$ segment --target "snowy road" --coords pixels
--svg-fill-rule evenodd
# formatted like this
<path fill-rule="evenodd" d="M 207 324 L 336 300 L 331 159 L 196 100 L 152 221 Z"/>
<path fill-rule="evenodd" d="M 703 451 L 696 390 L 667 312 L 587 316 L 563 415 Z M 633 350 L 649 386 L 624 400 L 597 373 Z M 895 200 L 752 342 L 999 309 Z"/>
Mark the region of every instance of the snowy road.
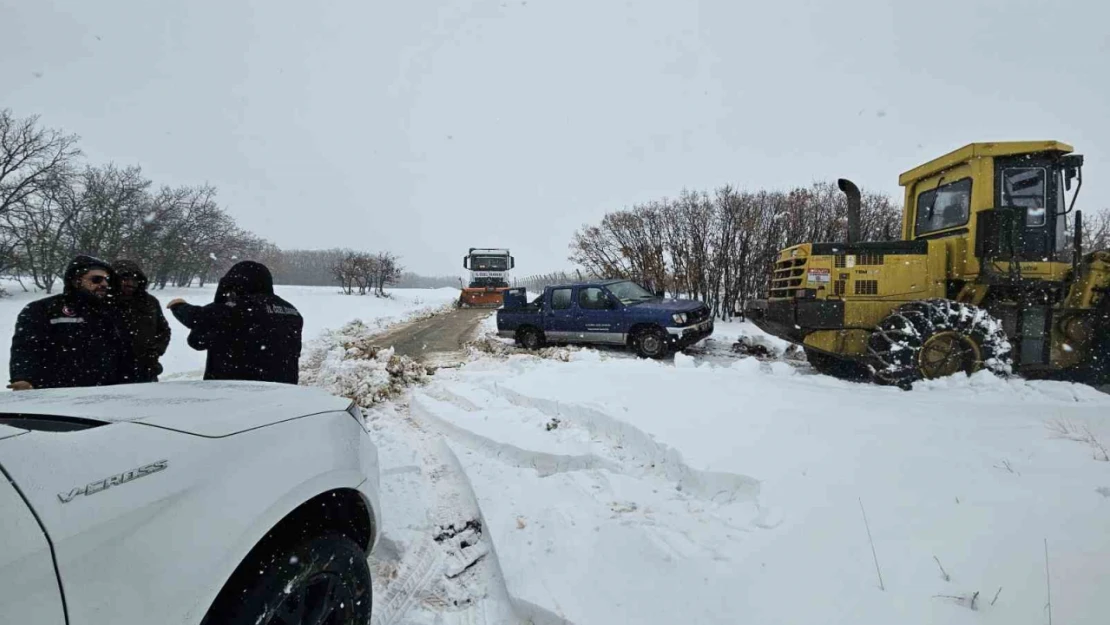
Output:
<path fill-rule="evenodd" d="M 397 354 L 419 360 L 445 364 L 463 360 L 465 356 L 463 349 L 465 343 L 472 338 L 478 326 L 483 320 L 492 315 L 494 311 L 478 309 L 452 309 L 430 317 L 396 327 L 383 333 L 374 339 L 374 344 L 384 347 L 392 347 Z"/>

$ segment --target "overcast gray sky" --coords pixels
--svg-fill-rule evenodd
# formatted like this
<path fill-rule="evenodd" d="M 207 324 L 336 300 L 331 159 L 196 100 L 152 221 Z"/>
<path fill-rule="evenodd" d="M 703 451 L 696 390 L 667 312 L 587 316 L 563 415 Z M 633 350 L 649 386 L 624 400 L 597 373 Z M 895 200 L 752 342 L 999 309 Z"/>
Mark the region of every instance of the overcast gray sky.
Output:
<path fill-rule="evenodd" d="M 244 0 L 0 0 L 0 105 L 78 134 L 91 160 L 138 164 L 160 184 L 215 183 L 222 201 L 241 224 L 284 247 L 392 249 L 408 268 L 427 274 L 462 274 L 460 258 L 470 246 L 510 247 L 520 276 L 568 267 L 567 245 L 575 229 L 627 204 L 723 185 L 780 188 L 846 175 L 866 187 L 898 194 L 898 173 L 973 140 L 1057 139 L 1073 143 L 1088 158 L 1081 208 L 1110 207 L 1110 9 L 1101 1 L 1058 3 L 1018 1 L 861 2 L 700 0 L 401 0 L 397 2 Z"/>

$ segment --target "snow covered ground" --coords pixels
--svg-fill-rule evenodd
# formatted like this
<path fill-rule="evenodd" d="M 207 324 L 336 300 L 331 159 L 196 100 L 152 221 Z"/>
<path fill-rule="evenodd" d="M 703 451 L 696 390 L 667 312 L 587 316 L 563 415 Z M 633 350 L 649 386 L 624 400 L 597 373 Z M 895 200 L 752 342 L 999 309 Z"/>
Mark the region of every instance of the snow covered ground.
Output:
<path fill-rule="evenodd" d="M 442 370 L 406 402 L 370 411 L 386 463 L 383 501 L 391 516 L 381 566 L 412 587 L 414 561 L 433 562 L 427 536 L 448 527 L 476 524 L 466 541 L 438 554 L 442 560 L 474 565 L 454 578 L 429 574 L 439 585 L 417 593 L 415 602 L 383 616 L 398 623 L 530 620 L 537 623 L 1048 623 L 1045 544 L 1048 550 L 1053 622 L 1103 623 L 1110 610 L 1110 463 L 1110 397 L 1085 386 L 1000 379 L 988 374 L 923 384 L 912 392 L 843 382 L 815 374 L 805 364 L 722 356 L 735 336 L 757 336 L 759 331 L 743 323 L 725 325 L 709 355 L 679 356 L 672 362 L 642 361 L 614 351 L 566 350 L 568 362 L 525 355 L 479 356 L 459 370 Z M 450 496 L 467 504 L 449 505 L 420 479 L 439 485 L 450 474 L 457 483 Z"/>
<path fill-rule="evenodd" d="M 381 329 L 390 324 L 403 321 L 409 317 L 446 306 L 457 299 L 459 291 L 453 288 L 433 289 L 390 289 L 388 299 L 369 296 L 345 295 L 330 287 L 276 286 L 277 294 L 291 302 L 302 314 L 305 322 L 303 336 L 306 343 L 315 339 L 326 329 L 337 328 L 354 319 L 360 319 Z M 205 355 L 190 348 L 186 342 L 188 331 L 165 310 L 171 329 L 171 343 L 162 361 L 165 379 L 201 377 L 204 368 Z M 10 354 L 10 342 L 17 315 L 24 305 L 47 294 L 23 292 L 17 283 L 4 281 L 0 284 L 11 296 L 0 298 L 0 365 L 6 376 Z M 152 291 L 163 305 L 175 298 L 181 297 L 194 304 L 210 304 L 215 292 L 215 284 L 201 288 L 170 288 Z"/>
<path fill-rule="evenodd" d="M 912 392 L 843 382 L 816 374 L 778 342 L 745 323 L 719 324 L 713 339 L 665 362 L 642 361 L 620 350 L 553 349 L 538 357 L 506 347 L 501 354 L 476 349 L 459 369 L 441 369 L 401 397 L 366 409 L 382 462 L 383 537 L 375 557 L 375 625 L 430 625 L 434 623 L 638 624 L 713 623 L 977 624 L 1048 623 L 1047 547 L 1053 623 L 1105 623 L 1110 606 L 1110 396 L 1080 385 L 1000 379 L 989 374 L 920 384 Z M 394 300 L 337 295 L 334 290 L 294 287 L 278 289 L 306 314 L 306 339 L 358 317 L 378 326 L 452 301 L 457 290 L 393 291 Z M 189 349 L 177 324 L 167 373 L 194 375 L 203 367 L 203 355 Z M 15 315 L 29 295 L 0 300 L 0 332 L 9 337 Z M 211 289 L 158 292 L 163 301 L 176 296 L 209 301 Z M 731 350 L 740 337 L 770 354 L 757 359 Z M 482 332 L 495 330 L 491 316 Z"/>

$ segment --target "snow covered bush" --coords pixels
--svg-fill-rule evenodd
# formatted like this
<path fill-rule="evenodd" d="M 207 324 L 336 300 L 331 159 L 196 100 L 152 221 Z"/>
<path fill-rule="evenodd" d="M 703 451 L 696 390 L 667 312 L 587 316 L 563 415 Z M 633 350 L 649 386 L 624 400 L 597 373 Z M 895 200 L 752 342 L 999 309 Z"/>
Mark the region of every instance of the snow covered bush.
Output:
<path fill-rule="evenodd" d="M 410 385 L 422 383 L 428 374 L 427 367 L 407 357 L 396 355 L 392 348 L 381 348 L 371 343 L 377 330 L 356 319 L 338 330 L 330 331 L 312 345 L 301 363 L 300 384 L 320 387 L 335 395 L 347 397 L 364 407 L 383 401 L 397 395 Z"/>

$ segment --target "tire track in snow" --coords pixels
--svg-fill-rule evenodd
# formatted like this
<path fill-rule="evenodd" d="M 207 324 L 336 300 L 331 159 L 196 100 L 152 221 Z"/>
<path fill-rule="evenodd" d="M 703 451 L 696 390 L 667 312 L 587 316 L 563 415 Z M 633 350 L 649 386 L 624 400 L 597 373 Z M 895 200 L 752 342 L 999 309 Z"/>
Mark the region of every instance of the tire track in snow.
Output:
<path fill-rule="evenodd" d="M 647 473 L 653 473 L 677 484 L 677 488 L 690 495 L 716 503 L 730 503 L 736 501 L 756 501 L 761 485 L 755 478 L 739 474 L 699 470 L 688 465 L 677 450 L 655 440 L 651 435 L 624 421 L 615 418 L 599 410 L 582 405 L 528 396 L 495 383 L 487 389 L 516 406 L 533 409 L 549 417 L 570 419 L 584 425 L 591 435 L 608 440 L 614 452 L 624 452 L 629 462 Z M 625 468 L 624 473 L 637 477 Z"/>
<path fill-rule="evenodd" d="M 421 532 L 422 536 L 399 560 L 397 577 L 379 591 L 380 600 L 376 598 L 370 625 L 393 625 L 410 622 L 424 622 L 430 612 L 436 622 L 448 625 L 522 623 L 507 589 L 491 536 L 469 480 L 454 454 L 438 434 L 417 419 L 394 422 L 417 456 L 427 510 L 426 523 L 407 527 Z"/>
<path fill-rule="evenodd" d="M 372 611 L 371 625 L 394 625 L 400 617 L 406 614 L 415 606 L 419 594 L 431 585 L 435 574 L 442 566 L 442 554 L 430 538 L 425 538 L 414 552 L 414 556 L 402 559 L 403 568 L 396 579 L 387 586 L 384 599 L 375 599 Z"/>
<path fill-rule="evenodd" d="M 424 424 L 438 430 L 445 435 L 484 455 L 517 468 L 534 469 L 542 478 L 558 473 L 597 469 L 604 469 L 617 472 L 622 470 L 616 463 L 591 454 L 577 455 L 565 455 L 524 449 L 508 443 L 500 442 L 459 426 L 439 416 L 420 399 L 419 395 L 415 395 L 411 405 L 412 414 Z M 478 411 L 476 406 L 472 412 Z"/>

